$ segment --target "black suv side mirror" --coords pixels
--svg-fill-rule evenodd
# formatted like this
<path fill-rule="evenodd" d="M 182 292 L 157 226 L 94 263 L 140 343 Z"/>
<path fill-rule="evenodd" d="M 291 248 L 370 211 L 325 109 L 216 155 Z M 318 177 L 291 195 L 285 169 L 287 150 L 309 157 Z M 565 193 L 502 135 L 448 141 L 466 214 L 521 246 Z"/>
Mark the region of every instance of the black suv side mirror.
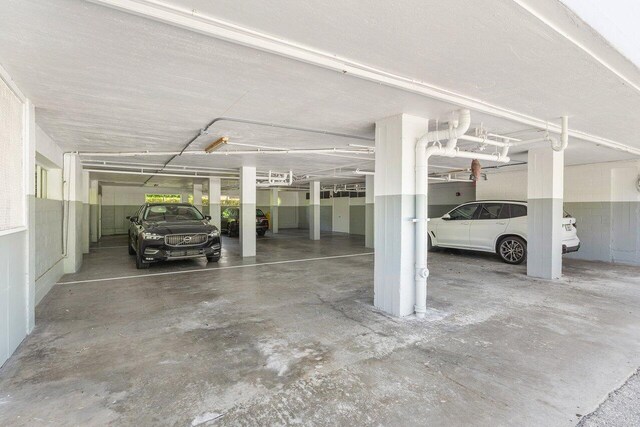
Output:
<path fill-rule="evenodd" d="M 127 216 L 126 218 L 130 220 L 132 222 L 137 222 L 138 218 L 137 216 Z"/>
<path fill-rule="evenodd" d="M 209 221 L 213 218 L 209 215 L 205 215 L 204 218 Z"/>

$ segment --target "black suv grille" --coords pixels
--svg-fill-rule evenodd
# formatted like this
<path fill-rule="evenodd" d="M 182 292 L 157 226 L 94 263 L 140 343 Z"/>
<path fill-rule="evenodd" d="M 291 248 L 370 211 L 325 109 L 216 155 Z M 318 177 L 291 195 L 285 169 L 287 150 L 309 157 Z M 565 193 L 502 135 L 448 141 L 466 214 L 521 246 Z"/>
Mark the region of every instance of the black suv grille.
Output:
<path fill-rule="evenodd" d="M 208 236 L 206 233 L 198 233 L 196 234 L 171 234 L 165 236 L 165 244 L 171 246 L 177 246 L 182 247 L 199 245 L 207 242 Z"/>

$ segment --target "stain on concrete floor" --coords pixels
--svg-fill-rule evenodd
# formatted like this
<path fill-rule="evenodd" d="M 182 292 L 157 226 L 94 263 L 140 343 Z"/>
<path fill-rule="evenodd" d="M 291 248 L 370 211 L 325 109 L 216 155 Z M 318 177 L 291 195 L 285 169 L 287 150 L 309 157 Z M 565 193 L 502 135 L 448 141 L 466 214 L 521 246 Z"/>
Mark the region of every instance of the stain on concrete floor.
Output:
<path fill-rule="evenodd" d="M 524 266 L 509 266 L 490 256 L 438 251 L 430 257 L 429 314 L 426 321 L 391 318 L 373 308 L 373 256 L 366 256 L 221 270 L 193 261 L 154 266 L 147 272 L 207 269 L 200 272 L 109 281 L 57 285 L 37 308 L 37 327 L 0 371 L 0 425 L 186 425 L 408 425 L 575 425 L 582 414 L 591 412 L 640 365 L 640 268 L 566 260 L 564 280 L 555 283 L 527 278 Z M 259 240 L 257 262 L 367 252 L 360 237 L 326 234 L 320 242 L 309 242 L 294 231 Z M 63 278 L 67 281 L 138 274 L 126 252 L 118 238 L 110 238 L 88 256 L 81 272 Z M 240 265 L 249 262 L 238 257 L 237 239 L 225 239 L 225 265 Z"/>

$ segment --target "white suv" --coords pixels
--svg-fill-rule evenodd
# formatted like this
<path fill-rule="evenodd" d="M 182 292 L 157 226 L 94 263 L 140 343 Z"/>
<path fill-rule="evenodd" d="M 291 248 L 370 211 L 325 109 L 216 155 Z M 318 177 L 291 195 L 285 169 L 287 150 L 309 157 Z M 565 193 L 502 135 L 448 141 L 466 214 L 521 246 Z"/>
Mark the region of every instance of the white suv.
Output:
<path fill-rule="evenodd" d="M 465 203 L 455 208 L 440 218 L 430 219 L 428 224 L 429 248 L 436 247 L 455 248 L 469 250 L 497 253 L 505 263 L 520 264 L 526 259 L 527 251 L 527 202 L 494 200 L 496 201 L 480 201 Z M 576 220 L 565 213 L 562 223 L 562 253 L 574 252 L 578 250 L 581 242 L 577 236 L 575 224 Z"/>

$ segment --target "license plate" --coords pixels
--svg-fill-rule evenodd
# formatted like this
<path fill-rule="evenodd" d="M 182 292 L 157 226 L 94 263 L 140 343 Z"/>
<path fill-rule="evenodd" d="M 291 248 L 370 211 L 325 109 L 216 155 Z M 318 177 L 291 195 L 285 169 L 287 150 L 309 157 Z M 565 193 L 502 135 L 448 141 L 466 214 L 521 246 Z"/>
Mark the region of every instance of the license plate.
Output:
<path fill-rule="evenodd" d="M 169 256 L 176 257 L 187 256 L 191 256 L 200 254 L 199 250 L 180 250 L 178 251 L 171 251 L 171 255 Z"/>
<path fill-rule="evenodd" d="M 565 224 L 564 227 L 566 231 L 572 231 L 572 225 L 570 224 Z"/>

